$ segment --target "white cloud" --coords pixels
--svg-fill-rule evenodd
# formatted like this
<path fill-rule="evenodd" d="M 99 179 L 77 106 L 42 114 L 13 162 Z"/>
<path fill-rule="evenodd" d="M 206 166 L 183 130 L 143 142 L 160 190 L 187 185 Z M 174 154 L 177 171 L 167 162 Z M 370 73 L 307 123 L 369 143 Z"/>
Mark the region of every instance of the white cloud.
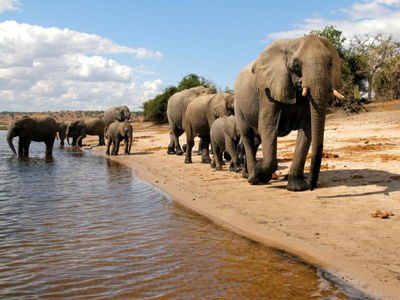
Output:
<path fill-rule="evenodd" d="M 119 45 L 109 39 L 96 35 L 73 31 L 68 29 L 47 28 L 25 24 L 20 24 L 14 21 L 7 21 L 0 24 L 0 96 L 2 100 L 0 104 L 0 110 L 52 110 L 67 109 L 71 110 L 104 109 L 116 105 L 126 104 L 134 109 L 138 109 L 143 101 L 153 97 L 162 91 L 163 86 L 160 78 L 137 86 L 137 78 L 143 74 L 155 75 L 154 71 L 142 64 L 134 67 L 121 64 L 115 60 L 106 58 L 100 55 L 111 53 L 115 54 L 122 53 L 132 54 L 137 59 L 148 59 L 157 60 L 162 59 L 162 53 L 142 48 L 136 49 Z"/>
<path fill-rule="evenodd" d="M 15 11 L 19 10 L 18 6 L 21 5 L 19 1 L 20 0 L 0 0 L 0 13 L 2 13 L 5 11 Z"/>
<path fill-rule="evenodd" d="M 270 42 L 277 39 L 288 38 L 296 38 L 308 33 L 312 30 L 322 30 L 326 26 L 332 25 L 337 27 L 337 29 L 343 32 L 342 34 L 348 40 L 354 38 L 354 35 L 358 35 L 381 32 L 392 34 L 396 39 L 400 39 L 400 0 L 365 0 L 365 1 L 353 4 L 351 7 L 342 9 L 332 12 L 331 16 L 335 16 L 337 18 L 313 18 L 305 19 L 293 26 L 293 30 L 271 33 L 267 37 L 263 42 Z"/>

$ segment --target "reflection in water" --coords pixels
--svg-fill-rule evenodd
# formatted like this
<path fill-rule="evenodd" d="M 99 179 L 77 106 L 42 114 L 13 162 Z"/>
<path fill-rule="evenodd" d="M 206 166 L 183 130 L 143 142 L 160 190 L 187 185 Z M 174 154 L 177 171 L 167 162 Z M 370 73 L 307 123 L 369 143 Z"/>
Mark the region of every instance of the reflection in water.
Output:
<path fill-rule="evenodd" d="M 271 250 L 232 233 L 221 229 L 203 218 L 182 208 L 152 186 L 136 178 L 131 170 L 111 160 L 90 155 L 87 151 L 76 152 L 55 147 L 53 158 L 44 157 L 42 148 L 32 144 L 30 157 L 13 156 L 5 144 L 0 144 L 0 288 L 2 297 L 22 299 L 44 298 L 97 299 L 331 299 L 367 299 L 363 294 L 353 290 L 345 291 L 328 279 L 324 273 L 300 262 L 287 254 Z"/>

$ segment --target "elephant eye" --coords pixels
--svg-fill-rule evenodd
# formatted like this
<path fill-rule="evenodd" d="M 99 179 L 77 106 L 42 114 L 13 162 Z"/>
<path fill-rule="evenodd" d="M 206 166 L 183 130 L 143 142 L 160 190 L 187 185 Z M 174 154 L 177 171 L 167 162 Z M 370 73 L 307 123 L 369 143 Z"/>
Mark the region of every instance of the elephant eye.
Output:
<path fill-rule="evenodd" d="M 300 70 L 300 66 L 298 61 L 296 59 L 293 63 L 293 66 L 294 70 Z"/>

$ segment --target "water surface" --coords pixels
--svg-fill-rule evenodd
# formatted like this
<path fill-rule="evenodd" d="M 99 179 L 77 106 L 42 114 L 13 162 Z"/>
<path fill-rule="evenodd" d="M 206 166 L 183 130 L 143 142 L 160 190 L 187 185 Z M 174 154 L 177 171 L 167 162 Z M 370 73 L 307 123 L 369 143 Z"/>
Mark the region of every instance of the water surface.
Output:
<path fill-rule="evenodd" d="M 272 250 L 222 229 L 201 217 L 186 210 L 161 191 L 137 178 L 131 169 L 112 161 L 91 154 L 89 150 L 75 152 L 69 147 L 59 148 L 57 140 L 52 158 L 44 156 L 44 143 L 32 143 L 29 157 L 14 156 L 4 141 L 6 131 L 0 131 L 0 294 L 2 298 L 25 299 L 47 298 L 78 299 L 367 299 L 362 293 L 331 281 L 330 276 L 284 253 Z"/>

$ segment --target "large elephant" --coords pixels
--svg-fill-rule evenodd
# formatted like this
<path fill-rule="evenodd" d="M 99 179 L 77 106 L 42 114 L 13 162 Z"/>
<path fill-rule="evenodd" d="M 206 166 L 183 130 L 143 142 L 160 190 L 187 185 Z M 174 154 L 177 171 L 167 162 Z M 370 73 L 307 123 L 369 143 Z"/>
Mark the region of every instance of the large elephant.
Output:
<path fill-rule="evenodd" d="M 269 45 L 259 56 L 256 60 L 241 71 L 234 84 L 235 100 L 235 113 L 245 148 L 248 171 L 248 182 L 253 184 L 259 182 L 261 177 L 265 181 L 269 181 L 277 168 L 277 137 L 285 136 L 294 130 L 298 130 L 294 157 L 289 172 L 287 190 L 294 191 L 313 190 L 317 184 L 322 159 L 325 121 L 327 104 L 334 96 L 343 97 L 336 90 L 341 86 L 341 60 L 336 49 L 328 39 L 314 35 L 309 35 L 293 40 L 278 40 Z M 255 134 L 261 138 L 263 159 L 262 165 L 256 164 L 256 148 L 253 143 Z M 312 157 L 309 184 L 304 180 L 304 165 L 311 144 L 312 146 Z"/>
<path fill-rule="evenodd" d="M 126 122 L 114 122 L 108 127 L 107 134 L 107 140 L 108 138 L 106 154 L 110 156 L 110 147 L 112 143 L 113 145 L 111 151 L 111 155 L 118 155 L 120 142 L 124 140 L 125 147 L 124 154 L 130 154 L 133 134 L 133 130 L 131 125 Z"/>
<path fill-rule="evenodd" d="M 38 115 L 36 116 L 30 116 L 32 117 L 25 116 L 19 119 L 11 121 L 8 125 L 7 141 L 10 147 L 14 154 L 17 154 L 15 149 L 12 143 L 13 137 L 19 136 L 18 150 L 18 154 L 29 155 L 29 148 L 31 141 L 40 142 L 44 142 L 46 145 L 46 155 L 52 155 L 52 151 L 58 128 L 56 120 L 50 116 L 46 115 Z"/>
<path fill-rule="evenodd" d="M 104 120 L 106 125 L 106 129 L 107 131 L 109 125 L 114 122 L 117 121 L 121 122 L 130 120 L 130 112 L 129 108 L 125 105 L 122 106 L 118 106 L 107 109 L 104 113 Z"/>
<path fill-rule="evenodd" d="M 187 145 L 185 163 L 192 163 L 191 154 L 194 143 L 194 137 L 199 136 L 202 140 L 201 146 L 202 148 L 202 163 L 210 163 L 211 161 L 209 155 L 210 133 L 210 129 L 213 123 L 217 118 L 234 114 L 234 96 L 228 93 L 220 92 L 216 94 L 203 95 L 196 98 L 189 103 L 187 107 L 184 123 L 184 129 L 185 127 Z"/>
<path fill-rule="evenodd" d="M 241 163 L 239 159 L 238 146 L 240 139 L 240 133 L 237 127 L 236 117 L 233 115 L 229 116 L 224 116 L 215 120 L 211 126 L 210 135 L 212 147 L 214 151 L 213 162 L 212 160 L 211 166 L 217 170 L 222 170 L 222 166 L 224 163 L 222 159 L 222 155 L 225 150 L 228 153 L 231 159 L 230 167 L 230 171 L 239 172 Z"/>
<path fill-rule="evenodd" d="M 170 97 L 167 108 L 167 113 L 169 124 L 171 128 L 170 137 L 170 142 L 167 153 L 170 154 L 182 155 L 183 152 L 179 143 L 179 137 L 185 132 L 184 125 L 185 116 L 187 107 L 189 103 L 200 95 L 207 94 L 215 94 L 217 90 L 213 87 L 206 88 L 203 86 L 199 86 L 188 89 L 183 90 L 177 93 Z"/>
<path fill-rule="evenodd" d="M 69 122 L 66 133 L 66 138 L 69 143 L 69 137 L 73 137 L 73 145 L 76 144 L 82 148 L 82 139 L 86 137 L 86 135 L 96 135 L 99 137 L 99 141 L 98 146 L 102 146 L 105 145 L 104 137 L 105 125 L 104 121 L 99 118 L 92 118 L 85 120 L 78 120 Z"/>

